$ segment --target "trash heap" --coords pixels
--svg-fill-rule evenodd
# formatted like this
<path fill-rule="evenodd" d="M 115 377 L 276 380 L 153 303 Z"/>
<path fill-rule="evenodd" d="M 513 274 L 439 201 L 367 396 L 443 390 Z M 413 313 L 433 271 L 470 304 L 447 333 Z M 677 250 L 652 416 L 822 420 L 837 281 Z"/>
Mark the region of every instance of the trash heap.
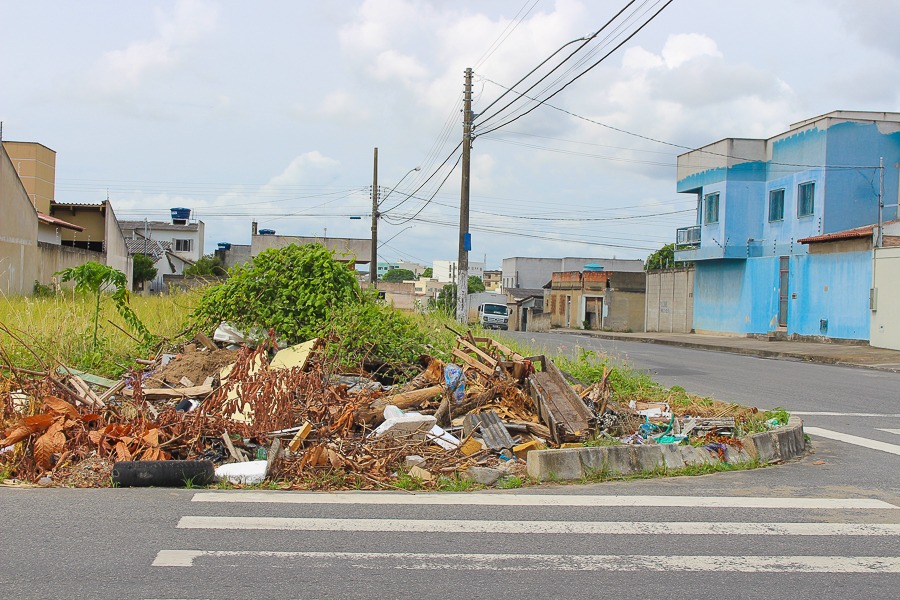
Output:
<path fill-rule="evenodd" d="M 574 387 L 547 356 L 524 357 L 495 340 L 459 334 L 449 362 L 423 355 L 419 375 L 399 385 L 379 380 L 364 372 L 344 373 L 328 350 L 331 340 L 319 338 L 279 350 L 273 337 L 255 347 L 213 341 L 201 333 L 177 355 L 161 355 L 117 382 L 63 367 L 34 372 L 9 366 L 0 372 L 0 472 L 17 481 L 73 486 L 203 484 L 224 480 L 239 486 L 270 481 L 285 489 L 392 488 L 408 476 L 424 487 L 438 486 L 443 478 L 463 478 L 487 485 L 524 474 L 528 451 L 583 443 L 604 438 L 620 443 L 680 443 L 701 433 L 712 444 L 735 444 L 734 429 L 756 409 L 742 408 L 722 417 L 722 405 L 710 407 L 709 414 L 675 415 L 666 403 L 616 402 L 607 371 L 599 383 Z"/>

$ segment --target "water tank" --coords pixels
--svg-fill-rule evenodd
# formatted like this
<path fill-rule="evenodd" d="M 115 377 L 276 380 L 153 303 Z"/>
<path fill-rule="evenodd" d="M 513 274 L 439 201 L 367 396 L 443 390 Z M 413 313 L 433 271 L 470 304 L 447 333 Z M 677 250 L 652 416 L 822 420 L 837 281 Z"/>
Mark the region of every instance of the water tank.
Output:
<path fill-rule="evenodd" d="M 583 271 L 592 271 L 594 272 L 599 271 L 603 271 L 604 267 L 603 266 L 596 263 L 590 263 L 583 266 Z"/>
<path fill-rule="evenodd" d="M 273 229 L 261 229 L 258 231 L 259 235 L 273 235 L 277 232 Z"/>
<path fill-rule="evenodd" d="M 172 221 L 179 220 L 186 221 L 190 219 L 191 209 L 187 208 L 170 208 Z"/>
<path fill-rule="evenodd" d="M 219 242 L 217 245 L 219 250 L 230 250 L 231 248 L 231 243 L 229 242 Z"/>

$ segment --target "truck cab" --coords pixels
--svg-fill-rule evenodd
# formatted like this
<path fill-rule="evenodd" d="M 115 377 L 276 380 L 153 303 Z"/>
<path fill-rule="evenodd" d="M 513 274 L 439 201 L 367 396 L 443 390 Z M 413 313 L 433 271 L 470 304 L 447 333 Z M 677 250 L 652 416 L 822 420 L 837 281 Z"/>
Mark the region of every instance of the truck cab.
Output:
<path fill-rule="evenodd" d="M 508 308 L 505 304 L 487 303 L 479 305 L 478 314 L 479 324 L 486 329 L 495 329 L 508 330 L 508 325 L 509 313 Z"/>

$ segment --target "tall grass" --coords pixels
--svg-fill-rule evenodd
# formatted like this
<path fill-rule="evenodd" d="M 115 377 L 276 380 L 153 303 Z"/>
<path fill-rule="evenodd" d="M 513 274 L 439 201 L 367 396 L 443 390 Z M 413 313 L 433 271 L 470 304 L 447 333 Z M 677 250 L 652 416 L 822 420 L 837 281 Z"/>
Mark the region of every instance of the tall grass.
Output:
<path fill-rule="evenodd" d="M 70 289 L 49 297 L 0 297 L 0 351 L 3 355 L 1 360 L 23 368 L 40 369 L 57 363 L 111 377 L 120 376 L 145 350 L 107 298 L 102 301 L 100 315 L 101 330 L 99 348 L 95 349 L 92 341 L 93 297 L 75 293 Z M 187 315 L 196 303 L 197 292 L 187 292 L 158 296 L 132 296 L 130 303 L 138 316 L 151 332 L 164 340 L 174 338 L 184 329 Z"/>

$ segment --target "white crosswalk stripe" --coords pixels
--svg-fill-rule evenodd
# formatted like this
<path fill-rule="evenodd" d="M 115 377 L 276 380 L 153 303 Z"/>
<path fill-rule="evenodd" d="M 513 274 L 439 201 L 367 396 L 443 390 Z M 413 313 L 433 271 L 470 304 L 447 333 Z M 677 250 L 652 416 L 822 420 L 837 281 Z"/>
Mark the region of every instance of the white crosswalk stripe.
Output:
<path fill-rule="evenodd" d="M 490 554 L 320 552 L 207 550 L 162 550 L 152 564 L 158 567 L 193 567 L 196 560 L 204 557 L 225 558 L 260 558 L 302 561 L 314 561 L 318 568 L 335 563 L 348 564 L 357 569 L 387 570 L 392 569 L 412 570 L 507 571 L 650 571 L 796 573 L 900 573 L 900 557 L 832 556 L 732 556 L 580 555 Z"/>
<path fill-rule="evenodd" d="M 843 442 L 897 455 L 900 455 L 900 445 L 892 444 L 888 443 L 830 430 L 817 427 L 804 427 L 804 432 L 811 436 L 816 436 Z"/>
<path fill-rule="evenodd" d="M 715 508 L 802 509 L 812 510 L 819 509 L 898 509 L 898 506 L 876 499 L 845 499 L 823 498 L 735 496 L 697 496 L 599 495 L 520 494 L 487 493 L 479 494 L 415 493 L 402 494 L 391 492 L 284 493 L 276 491 L 248 492 L 205 492 L 194 494 L 192 502 L 231 503 L 322 504 L 391 505 L 429 505 L 575 507 L 660 507 Z"/>
<path fill-rule="evenodd" d="M 248 560 L 271 566 L 314 563 L 320 568 L 378 570 L 525 571 L 590 571 L 623 572 L 646 571 L 761 573 L 900 573 L 900 556 L 819 555 L 793 554 L 766 555 L 764 539 L 776 536 L 795 547 L 806 548 L 790 538 L 805 539 L 855 540 L 847 548 L 863 549 L 862 540 L 878 538 L 889 544 L 900 538 L 900 521 L 894 512 L 900 506 L 872 498 L 806 498 L 723 496 L 679 496 L 501 493 L 473 493 L 469 494 L 344 492 L 338 493 L 291 493 L 270 491 L 231 492 L 201 492 L 191 498 L 209 508 L 245 504 L 241 515 L 185 515 L 178 518 L 178 531 L 258 531 L 303 532 L 303 550 L 266 550 L 234 548 L 234 537 L 225 549 L 160 549 L 152 564 L 158 568 L 197 568 L 245 565 Z M 661 541 L 657 536 L 671 536 L 672 541 L 687 536 L 717 537 L 721 540 L 738 538 L 740 548 L 745 548 L 742 538 L 757 541 L 745 547 L 761 549 L 760 555 L 694 554 L 579 554 L 529 553 L 430 552 L 428 536 L 441 534 L 501 537 L 490 541 L 491 547 L 503 547 L 502 536 L 581 536 L 596 541 L 602 536 L 642 536 Z M 486 517 L 469 519 L 370 518 L 343 518 L 352 505 L 363 506 L 430 507 L 479 506 L 503 511 L 517 507 L 553 507 L 582 514 L 608 514 L 589 510 L 598 507 L 609 507 L 693 511 L 694 515 L 717 509 L 742 509 L 753 511 L 787 511 L 798 516 L 797 522 L 777 522 L 658 520 L 644 511 L 645 521 L 559 520 L 505 520 Z M 328 538 L 315 538 L 314 532 L 414 534 L 415 538 L 395 538 L 393 550 L 404 547 L 403 539 L 426 543 L 426 548 L 411 546 L 410 551 L 366 551 L 365 545 L 383 538 L 358 537 L 359 551 L 350 552 L 308 547 L 311 542 L 330 543 Z M 307 505 L 323 511 L 342 511 L 340 517 L 293 517 L 247 514 L 255 504 L 261 512 L 294 505 Z M 843 522 L 838 518 L 819 518 L 820 523 L 807 520 L 811 511 L 861 511 L 865 522 Z M 466 547 L 476 551 L 476 545 L 474 536 Z M 874 522 L 880 514 L 885 522 Z"/>
<path fill-rule="evenodd" d="M 187 529 L 322 531 L 367 532 L 531 534 L 546 535 L 552 534 L 583 535 L 744 535 L 787 536 L 900 536 L 900 524 L 834 523 L 747 523 L 725 522 L 594 522 L 572 521 L 495 521 L 461 520 L 359 519 L 258 517 L 184 516 L 178 523 L 178 528 Z"/>

